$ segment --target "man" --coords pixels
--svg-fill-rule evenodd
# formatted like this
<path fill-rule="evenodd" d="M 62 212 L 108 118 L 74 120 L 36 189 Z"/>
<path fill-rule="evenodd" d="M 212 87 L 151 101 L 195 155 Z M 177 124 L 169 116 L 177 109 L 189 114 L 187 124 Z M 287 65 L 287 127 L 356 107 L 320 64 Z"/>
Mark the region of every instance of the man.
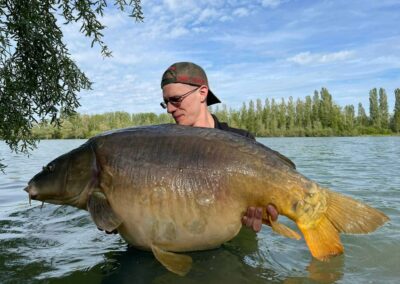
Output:
<path fill-rule="evenodd" d="M 174 119 L 177 124 L 198 127 L 218 128 L 222 130 L 229 131 L 242 135 L 251 139 L 255 139 L 252 134 L 244 130 L 230 127 L 225 123 L 219 122 L 216 116 L 209 112 L 208 106 L 216 103 L 220 103 L 220 101 L 209 88 L 208 79 L 203 69 L 199 66 L 190 62 L 179 62 L 170 66 L 164 73 L 162 77 L 161 86 L 163 94 L 163 101 L 161 105 Z M 242 219 L 242 223 L 256 232 L 260 231 L 263 221 L 262 216 L 262 207 L 249 207 L 246 214 Z M 278 216 L 277 211 L 273 205 L 267 205 L 267 214 L 271 216 L 272 220 L 276 220 Z M 269 224 L 268 218 L 263 223 Z"/>

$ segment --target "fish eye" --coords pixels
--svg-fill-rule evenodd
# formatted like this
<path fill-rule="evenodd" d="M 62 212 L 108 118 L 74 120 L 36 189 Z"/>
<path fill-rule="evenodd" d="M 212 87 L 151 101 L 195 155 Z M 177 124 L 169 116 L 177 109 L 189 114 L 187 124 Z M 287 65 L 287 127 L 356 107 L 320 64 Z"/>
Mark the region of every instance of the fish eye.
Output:
<path fill-rule="evenodd" d="M 55 168 L 55 165 L 54 164 L 50 164 L 46 167 L 48 167 L 49 172 L 53 172 Z"/>
<path fill-rule="evenodd" d="M 55 168 L 55 165 L 54 164 L 50 164 L 48 165 L 43 167 L 42 170 L 48 172 L 53 172 Z"/>

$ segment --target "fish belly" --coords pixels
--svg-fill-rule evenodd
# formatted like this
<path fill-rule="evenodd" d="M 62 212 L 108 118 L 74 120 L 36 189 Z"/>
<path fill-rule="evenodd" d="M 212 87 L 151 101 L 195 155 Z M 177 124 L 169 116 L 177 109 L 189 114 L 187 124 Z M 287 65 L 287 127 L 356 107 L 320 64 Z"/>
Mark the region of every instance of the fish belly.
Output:
<path fill-rule="evenodd" d="M 241 206 L 235 202 L 228 204 L 210 199 L 206 199 L 204 197 L 194 198 L 181 197 L 164 200 L 160 199 L 150 206 L 143 196 L 140 201 L 133 202 L 129 210 L 116 210 L 120 216 L 122 216 L 123 223 L 118 229 L 121 236 L 131 245 L 139 249 L 150 250 L 151 245 L 154 244 L 166 250 L 178 252 L 202 250 L 215 248 L 236 236 L 241 227 Z"/>

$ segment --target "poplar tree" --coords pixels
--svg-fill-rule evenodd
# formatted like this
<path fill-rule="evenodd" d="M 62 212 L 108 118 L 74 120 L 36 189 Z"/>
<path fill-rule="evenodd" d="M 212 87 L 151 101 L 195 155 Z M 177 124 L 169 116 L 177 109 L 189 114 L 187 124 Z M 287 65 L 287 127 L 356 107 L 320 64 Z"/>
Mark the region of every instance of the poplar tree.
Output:
<path fill-rule="evenodd" d="M 388 106 L 387 95 L 385 89 L 381 88 L 379 90 L 379 100 L 380 120 L 380 127 L 383 129 L 388 129 L 389 127 L 389 115 Z"/>
<path fill-rule="evenodd" d="M 251 100 L 250 100 L 248 109 L 247 114 L 247 116 L 245 121 L 246 129 L 252 133 L 257 136 L 259 130 L 257 129 L 256 122 L 256 116 L 254 102 Z"/>
<path fill-rule="evenodd" d="M 370 115 L 371 125 L 375 127 L 380 127 L 380 114 L 378 102 L 377 90 L 376 88 L 372 88 L 369 93 L 370 111 Z"/>
<path fill-rule="evenodd" d="M 240 111 L 240 123 L 239 128 L 246 127 L 247 119 L 247 107 L 245 102 L 243 102 L 242 105 L 242 107 Z"/>
<path fill-rule="evenodd" d="M 392 128 L 394 132 L 399 133 L 400 133 L 400 88 L 397 88 L 395 91 L 395 103 L 393 120 L 393 124 Z"/>
<path fill-rule="evenodd" d="M 295 121 L 295 113 L 296 115 L 295 107 L 293 99 L 294 98 L 290 96 L 288 101 L 287 110 L 287 128 L 288 130 L 292 130 L 294 129 Z"/>
<path fill-rule="evenodd" d="M 298 128 L 303 128 L 305 123 L 305 113 L 304 104 L 300 98 L 299 97 L 296 101 L 295 116 L 295 127 Z"/>
<path fill-rule="evenodd" d="M 354 127 L 355 117 L 355 113 L 354 106 L 352 105 L 346 105 L 344 109 L 344 117 L 345 129 L 350 130 L 352 130 Z"/>
<path fill-rule="evenodd" d="M 265 130 L 265 129 L 262 118 L 263 112 L 263 108 L 261 99 L 257 99 L 256 102 L 256 121 L 255 121 L 257 132 L 258 130 L 257 134 L 260 135 L 264 134 Z"/>
<path fill-rule="evenodd" d="M 312 127 L 312 100 L 310 96 L 306 96 L 305 104 L 304 109 L 304 126 L 311 129 Z"/>
<path fill-rule="evenodd" d="M 270 124 L 271 108 L 270 102 L 268 98 L 266 98 L 263 110 L 262 119 L 264 127 L 268 133 L 269 129 L 270 131 Z"/>
<path fill-rule="evenodd" d="M 321 97 L 320 108 L 320 120 L 322 124 L 323 127 L 331 127 L 333 119 L 334 119 L 332 109 L 333 111 L 332 97 L 331 95 L 326 88 L 322 88 L 320 93 Z"/>
<path fill-rule="evenodd" d="M 278 127 L 278 107 L 275 101 L 275 99 L 272 99 L 271 102 L 271 118 L 269 122 L 270 127 L 268 128 L 271 129 L 271 134 L 273 135 L 275 134 Z"/>
<path fill-rule="evenodd" d="M 313 124 L 320 121 L 320 99 L 319 94 L 317 90 L 315 90 L 314 93 L 312 103 L 312 118 Z"/>
<path fill-rule="evenodd" d="M 282 98 L 278 108 L 278 128 L 282 130 L 286 130 L 287 127 L 286 126 L 287 119 L 286 110 L 286 106 L 284 98 Z"/>
<path fill-rule="evenodd" d="M 358 126 L 367 126 L 368 124 L 368 118 L 366 114 L 366 112 L 361 102 L 358 105 L 357 123 Z"/>

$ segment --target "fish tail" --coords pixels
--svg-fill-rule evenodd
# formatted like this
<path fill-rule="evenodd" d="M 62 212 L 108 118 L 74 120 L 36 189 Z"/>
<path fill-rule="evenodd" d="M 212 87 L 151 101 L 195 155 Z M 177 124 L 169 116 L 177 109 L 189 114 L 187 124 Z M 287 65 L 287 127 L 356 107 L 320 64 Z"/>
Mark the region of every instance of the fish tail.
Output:
<path fill-rule="evenodd" d="M 312 255 L 319 260 L 324 260 L 332 256 L 342 254 L 344 249 L 340 239 L 339 233 L 365 234 L 375 230 L 390 219 L 384 213 L 358 201 L 351 198 L 328 190 L 323 189 L 319 192 L 324 196 L 324 206 L 309 206 L 306 211 L 303 211 L 303 216 L 298 220 L 297 224 L 303 235 Z M 323 207 L 323 214 L 317 214 L 310 209 L 311 207 L 320 209 Z M 313 215 L 317 215 L 318 219 L 308 218 Z M 302 204 L 301 209 L 307 207 Z"/>

